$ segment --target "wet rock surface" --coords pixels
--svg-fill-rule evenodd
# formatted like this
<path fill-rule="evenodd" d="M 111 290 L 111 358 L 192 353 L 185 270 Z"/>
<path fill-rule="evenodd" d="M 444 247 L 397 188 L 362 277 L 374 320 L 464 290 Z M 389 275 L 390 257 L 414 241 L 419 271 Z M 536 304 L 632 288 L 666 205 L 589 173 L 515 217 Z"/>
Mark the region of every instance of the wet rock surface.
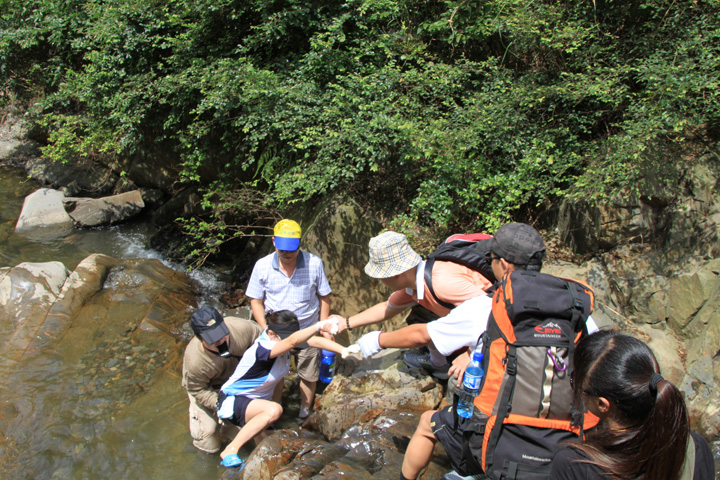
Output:
<path fill-rule="evenodd" d="M 142 404 L 174 405 L 186 400 L 181 391 L 179 373 L 187 334 L 185 324 L 198 294 L 187 276 L 170 269 L 157 260 L 120 260 L 100 255 L 87 257 L 71 274 L 55 263 L 26 265 L 4 270 L 0 290 L 8 283 L 10 294 L 0 296 L 0 310 L 5 313 L 0 330 L 0 396 L 3 406 L 0 412 L 0 436 L 4 439 L 0 446 L 0 465 L 6 478 L 50 478 L 42 472 L 55 472 L 55 478 L 73 478 L 79 465 L 87 461 L 104 465 L 105 478 L 117 477 L 113 469 L 126 470 L 133 464 L 116 451 L 111 461 L 106 461 L 107 449 L 114 442 L 119 428 L 134 432 L 136 423 L 152 422 L 146 406 L 140 416 L 127 414 Z M 11 311 L 19 311 L 15 325 L 9 324 Z M 56 275 L 57 281 L 48 282 L 47 277 L 59 271 L 66 276 Z M 33 288 L 19 288 L 34 280 Z M 28 272 L 37 272 L 30 278 Z"/>
<path fill-rule="evenodd" d="M 368 479 L 397 479 L 406 447 L 417 426 L 420 414 L 441 404 L 444 386 L 417 369 L 408 369 L 402 360 L 402 352 L 395 349 L 388 349 L 375 357 L 364 360 L 350 358 L 341 363 L 337 374 L 316 400 L 315 411 L 300 429 L 280 430 L 265 438 L 251 453 L 242 472 L 229 471 L 223 475 L 223 479 Z M 442 447 L 437 447 L 434 457 L 423 478 L 440 478 L 452 468 Z"/>

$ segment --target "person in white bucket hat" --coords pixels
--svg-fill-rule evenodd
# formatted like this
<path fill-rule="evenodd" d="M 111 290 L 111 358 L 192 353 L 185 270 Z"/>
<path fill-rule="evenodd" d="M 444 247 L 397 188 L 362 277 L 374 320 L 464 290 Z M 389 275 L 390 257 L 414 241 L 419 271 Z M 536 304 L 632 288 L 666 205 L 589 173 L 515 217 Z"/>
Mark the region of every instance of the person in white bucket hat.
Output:
<path fill-rule="evenodd" d="M 377 279 L 394 291 L 387 300 L 356 314 L 343 317 L 338 315 L 332 316 L 339 320 L 339 331 L 356 329 L 361 326 L 379 323 L 396 315 L 411 307 L 419 304 L 442 318 L 451 311 L 441 304 L 430 292 L 424 278 L 425 261 L 410 246 L 405 235 L 397 232 L 387 231 L 371 239 L 369 243 L 369 260 L 364 270 L 368 276 Z M 444 261 L 436 261 L 432 269 L 432 283 L 435 293 L 440 300 L 457 306 L 466 300 L 483 294 L 492 285 L 482 274 L 460 264 Z M 405 353 L 405 361 L 409 366 L 426 369 L 439 379 L 447 379 L 450 364 L 445 356 L 433 349 L 426 353 L 409 352 Z M 417 336 L 418 343 L 427 345 L 431 343 L 425 324 L 415 324 L 412 335 Z"/>

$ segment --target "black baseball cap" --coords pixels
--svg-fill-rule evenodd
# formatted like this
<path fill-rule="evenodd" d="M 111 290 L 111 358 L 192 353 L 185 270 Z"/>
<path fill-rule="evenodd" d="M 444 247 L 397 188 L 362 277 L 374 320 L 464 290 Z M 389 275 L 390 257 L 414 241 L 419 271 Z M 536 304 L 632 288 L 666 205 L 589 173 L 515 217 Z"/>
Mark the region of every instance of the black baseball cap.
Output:
<path fill-rule="evenodd" d="M 519 265 L 540 265 L 545 254 L 545 246 L 541 236 L 537 230 L 529 225 L 521 223 L 510 223 L 504 225 L 499 228 L 493 237 L 490 244 L 490 250 L 498 256 L 506 260 L 511 263 Z"/>
<path fill-rule="evenodd" d="M 190 320 L 191 327 L 194 333 L 207 343 L 211 345 L 217 342 L 230 333 L 221 314 L 214 308 L 210 306 L 203 306 L 194 313 Z"/>

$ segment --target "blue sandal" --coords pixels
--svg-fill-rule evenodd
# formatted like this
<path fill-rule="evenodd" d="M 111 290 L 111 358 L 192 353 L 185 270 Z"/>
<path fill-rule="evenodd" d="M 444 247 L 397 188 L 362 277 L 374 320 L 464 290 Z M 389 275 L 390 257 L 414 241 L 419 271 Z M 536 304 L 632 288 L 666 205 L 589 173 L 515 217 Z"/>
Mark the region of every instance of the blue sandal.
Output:
<path fill-rule="evenodd" d="M 243 460 L 236 454 L 230 454 L 221 460 L 221 465 L 228 468 L 234 468 L 243 465 Z"/>

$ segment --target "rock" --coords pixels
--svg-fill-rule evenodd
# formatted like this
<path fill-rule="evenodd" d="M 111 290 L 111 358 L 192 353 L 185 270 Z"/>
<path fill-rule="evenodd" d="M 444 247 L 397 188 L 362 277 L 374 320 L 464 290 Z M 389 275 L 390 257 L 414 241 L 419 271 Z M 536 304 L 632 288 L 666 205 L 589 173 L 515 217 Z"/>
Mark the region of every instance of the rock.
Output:
<path fill-rule="evenodd" d="M 327 464 L 346 453 L 346 449 L 324 441 L 318 434 L 301 429 L 297 431 L 289 430 L 280 430 L 267 437 L 256 447 L 248 458 L 241 478 L 257 480 L 268 479 L 292 479 L 309 478 L 318 472 Z"/>
<path fill-rule="evenodd" d="M 27 124 L 22 117 L 13 112 L 7 112 L 6 109 L 0 129 L 0 163 L 8 161 L 13 164 L 17 164 L 22 163 L 29 158 L 33 158 L 38 156 L 40 152 L 38 143 L 28 137 Z"/>
<path fill-rule="evenodd" d="M 26 197 L 20 216 L 16 225 L 16 232 L 23 232 L 35 229 L 41 227 L 57 227 L 68 230 L 72 228 L 72 219 L 67 213 L 63 205 L 64 195 L 60 191 L 43 188 Z"/>
<path fill-rule="evenodd" d="M 145 207 L 140 193 L 137 189 L 136 190 L 112 196 L 95 199 L 70 197 L 63 200 L 69 209 L 69 214 L 76 226 L 83 227 L 91 227 L 103 225 L 110 225 L 118 223 L 128 219 L 138 214 Z"/>
<path fill-rule="evenodd" d="M 153 209 L 160 207 L 165 199 L 165 195 L 160 189 L 146 188 L 140 188 L 139 190 L 141 194 L 144 205 L 145 204 L 146 208 Z"/>
<path fill-rule="evenodd" d="M 422 371 L 405 367 L 400 350 L 388 349 L 369 359 L 362 360 L 352 357 L 340 363 L 335 377 L 316 402 L 315 412 L 300 430 L 279 430 L 266 437 L 251 453 L 241 475 L 228 474 L 225 478 L 292 480 L 309 478 L 358 480 L 370 478 L 383 479 L 396 479 L 402 462 L 405 449 L 416 428 L 422 412 L 436 407 L 441 400 L 442 387 Z M 439 478 L 451 468 L 442 448 L 438 448 L 424 478 Z"/>
<path fill-rule="evenodd" d="M 60 294 L 62 287 L 70 273 L 61 262 L 49 262 L 45 263 L 22 263 L 12 268 L 0 268 L 0 308 L 6 317 L 15 320 L 16 324 L 40 315 L 52 305 Z"/>
<path fill-rule="evenodd" d="M 42 183 L 64 191 L 66 196 L 83 196 L 94 197 L 112 194 L 115 185 L 120 177 L 108 169 L 88 159 L 79 159 L 65 163 L 56 162 L 42 157 L 31 158 L 26 164 L 25 169 L 29 175 Z"/>
<path fill-rule="evenodd" d="M 320 410 L 309 419 L 310 425 L 322 432 L 328 440 L 334 440 L 340 437 L 346 429 L 359 423 L 366 423 L 386 412 L 401 409 L 423 411 L 435 408 L 442 399 L 442 388 L 429 376 L 415 369 L 407 369 L 402 360 L 401 352 L 395 349 L 387 349 L 378 354 L 374 358 L 362 361 L 350 376 L 336 374 L 333 380 L 325 390 L 320 400 Z"/>
<path fill-rule="evenodd" d="M 682 331 L 690 322 L 696 314 L 709 298 L 713 290 L 716 290 L 718 282 L 717 274 L 703 269 L 698 272 L 686 275 L 682 275 L 670 278 L 668 289 L 668 310 L 667 317 L 669 320 L 669 326 L 677 332 Z"/>

